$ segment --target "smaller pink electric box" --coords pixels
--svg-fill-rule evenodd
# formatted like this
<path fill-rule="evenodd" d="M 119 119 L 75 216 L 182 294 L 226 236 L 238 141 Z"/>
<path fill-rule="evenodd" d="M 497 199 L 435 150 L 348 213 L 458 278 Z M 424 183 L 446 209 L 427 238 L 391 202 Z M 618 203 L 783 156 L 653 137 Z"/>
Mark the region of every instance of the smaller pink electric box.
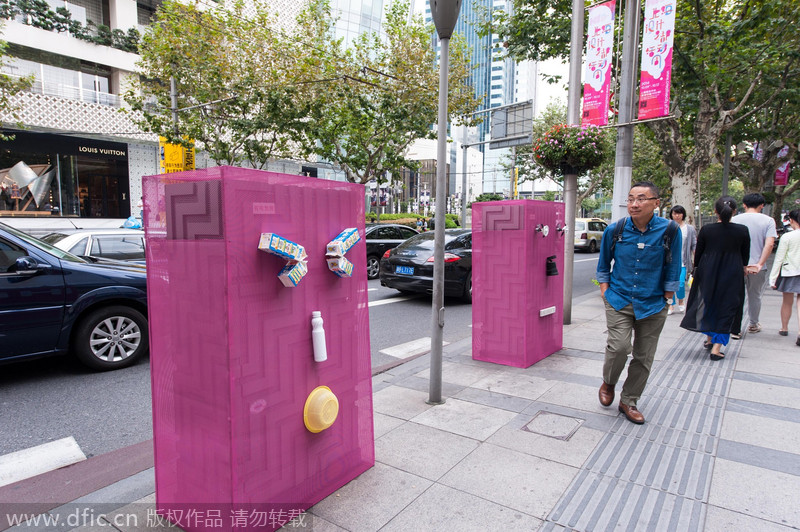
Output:
<path fill-rule="evenodd" d="M 473 359 L 518 367 L 527 367 L 561 349 L 563 337 L 563 277 L 565 234 L 563 203 L 529 200 L 476 203 L 472 204 L 473 236 Z"/>

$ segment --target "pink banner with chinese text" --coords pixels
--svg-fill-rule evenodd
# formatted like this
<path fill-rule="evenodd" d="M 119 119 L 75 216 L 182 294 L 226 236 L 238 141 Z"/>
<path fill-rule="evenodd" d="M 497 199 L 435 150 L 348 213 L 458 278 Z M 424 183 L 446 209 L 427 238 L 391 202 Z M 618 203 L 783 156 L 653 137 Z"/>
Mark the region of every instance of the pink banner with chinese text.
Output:
<path fill-rule="evenodd" d="M 645 17 L 642 44 L 640 94 L 638 120 L 661 117 L 669 114 L 669 105 L 673 43 L 675 22 L 676 0 L 646 0 Z"/>
<path fill-rule="evenodd" d="M 586 48 L 585 77 L 582 119 L 582 125 L 595 125 L 600 126 L 608 124 L 610 75 L 614 26 L 615 0 L 594 6 L 589 9 L 589 18 Z"/>

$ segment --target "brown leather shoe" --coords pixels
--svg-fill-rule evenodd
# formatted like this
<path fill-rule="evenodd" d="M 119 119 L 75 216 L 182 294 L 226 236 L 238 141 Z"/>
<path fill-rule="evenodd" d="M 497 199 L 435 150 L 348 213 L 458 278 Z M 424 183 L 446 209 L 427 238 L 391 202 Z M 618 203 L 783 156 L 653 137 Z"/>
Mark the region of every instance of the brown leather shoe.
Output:
<path fill-rule="evenodd" d="M 610 406 L 614 400 L 615 395 L 615 391 L 614 386 L 608 385 L 604 381 L 599 390 L 598 394 L 601 405 L 606 406 Z"/>
<path fill-rule="evenodd" d="M 643 414 L 634 406 L 628 406 L 621 402 L 619 404 L 619 411 L 623 413 L 627 419 L 633 423 L 638 424 L 644 424 L 645 420 Z"/>

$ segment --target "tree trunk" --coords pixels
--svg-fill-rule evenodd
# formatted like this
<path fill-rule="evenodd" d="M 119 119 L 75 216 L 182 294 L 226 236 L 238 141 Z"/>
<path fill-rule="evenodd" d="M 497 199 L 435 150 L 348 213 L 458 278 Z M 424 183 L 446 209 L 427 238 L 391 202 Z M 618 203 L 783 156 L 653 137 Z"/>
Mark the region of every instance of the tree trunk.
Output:
<path fill-rule="evenodd" d="M 686 209 L 688 222 L 693 225 L 697 225 L 695 218 L 696 211 L 695 206 L 697 194 L 697 183 L 696 174 L 692 175 L 685 172 L 679 173 L 670 171 L 670 175 L 672 184 L 672 206 L 681 205 Z"/>

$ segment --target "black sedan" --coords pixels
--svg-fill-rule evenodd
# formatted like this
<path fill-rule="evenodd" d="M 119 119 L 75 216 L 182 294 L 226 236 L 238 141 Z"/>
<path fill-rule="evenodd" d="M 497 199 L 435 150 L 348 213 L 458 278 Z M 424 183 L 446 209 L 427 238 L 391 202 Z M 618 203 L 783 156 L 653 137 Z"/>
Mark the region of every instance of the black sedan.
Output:
<path fill-rule="evenodd" d="M 394 248 L 407 239 L 418 234 L 418 231 L 407 226 L 395 224 L 367 224 L 365 231 L 365 236 L 367 260 L 367 273 L 368 279 L 376 279 L 379 275 L 381 259 L 387 251 Z"/>
<path fill-rule="evenodd" d="M 146 355 L 148 348 L 147 300 L 145 267 L 133 263 L 90 257 L 80 258 L 6 225 L 0 223 L 0 341 L 0 363 L 9 362 L 70 351 L 84 364 L 96 370 L 109 370 L 128 366 Z"/>
<path fill-rule="evenodd" d="M 380 274 L 381 285 L 396 289 L 402 292 L 413 292 L 432 293 L 433 288 L 434 232 L 427 232 L 412 237 L 394 249 L 387 252 L 381 261 Z M 459 297 L 471 303 L 472 295 L 472 283 L 471 268 L 472 250 L 471 246 L 472 234 L 470 229 L 445 229 L 444 282 L 445 296 Z"/>

